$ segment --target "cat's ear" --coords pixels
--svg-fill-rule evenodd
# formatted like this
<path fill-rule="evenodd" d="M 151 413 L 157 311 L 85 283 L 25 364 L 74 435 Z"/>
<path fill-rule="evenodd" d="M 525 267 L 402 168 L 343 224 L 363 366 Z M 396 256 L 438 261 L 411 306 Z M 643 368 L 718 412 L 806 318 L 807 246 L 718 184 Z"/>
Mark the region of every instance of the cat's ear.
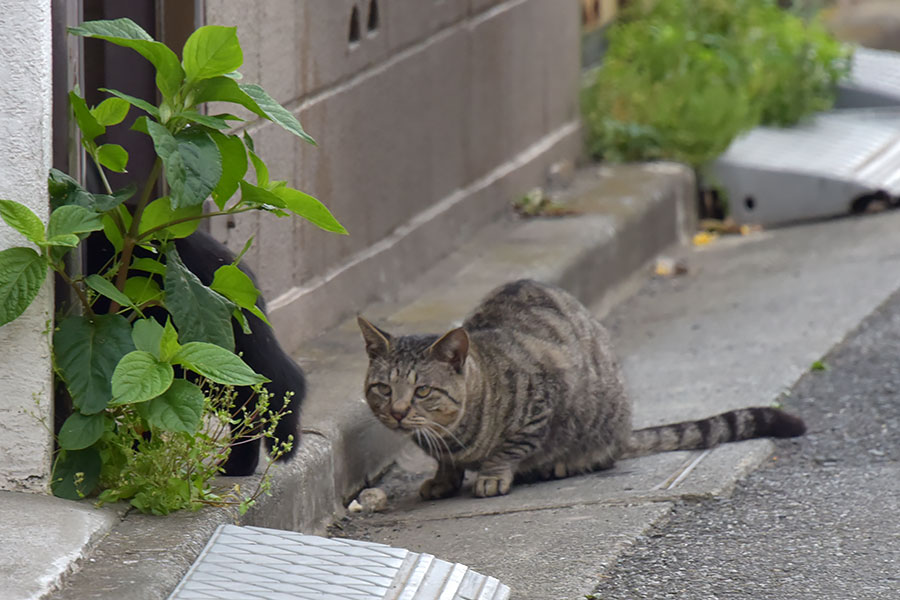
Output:
<path fill-rule="evenodd" d="M 429 348 L 429 352 L 432 357 L 437 360 L 448 363 L 460 374 L 467 356 L 469 345 L 469 340 L 467 332 L 462 328 L 456 328 L 447 333 L 438 340 Z"/>
<path fill-rule="evenodd" d="M 390 348 L 391 340 L 391 336 L 378 328 L 371 323 L 362 316 L 358 316 L 358 323 L 365 341 L 366 351 L 370 359 L 386 356 Z"/>

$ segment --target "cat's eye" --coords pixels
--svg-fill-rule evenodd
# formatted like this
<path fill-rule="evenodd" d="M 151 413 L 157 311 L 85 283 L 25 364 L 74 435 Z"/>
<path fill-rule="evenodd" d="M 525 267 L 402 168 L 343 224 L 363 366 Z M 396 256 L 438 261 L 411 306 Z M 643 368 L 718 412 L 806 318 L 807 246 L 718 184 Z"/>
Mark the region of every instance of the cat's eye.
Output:
<path fill-rule="evenodd" d="M 374 389 L 376 392 L 384 397 L 390 397 L 392 390 L 391 386 L 381 383 L 377 383 L 372 385 L 370 389 Z"/>
<path fill-rule="evenodd" d="M 418 386 L 415 391 L 415 396 L 419 398 L 424 398 L 430 395 L 433 389 L 429 386 Z"/>

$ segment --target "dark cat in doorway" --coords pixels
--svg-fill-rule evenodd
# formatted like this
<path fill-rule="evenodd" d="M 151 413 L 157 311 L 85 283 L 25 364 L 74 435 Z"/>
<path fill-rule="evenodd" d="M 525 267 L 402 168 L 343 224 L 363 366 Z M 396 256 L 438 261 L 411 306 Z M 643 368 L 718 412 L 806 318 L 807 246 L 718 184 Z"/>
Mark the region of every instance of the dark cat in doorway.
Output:
<path fill-rule="evenodd" d="M 255 371 L 271 380 L 265 386 L 270 394 L 271 410 L 277 412 L 283 409 L 290 412 L 283 416 L 274 431 L 275 440 L 266 439 L 266 447 L 271 450 L 274 444 L 284 442 L 293 437 L 292 448 L 279 458 L 286 461 L 295 453 L 300 441 L 300 409 L 306 390 L 305 378 L 301 369 L 279 344 L 272 328 L 259 318 L 245 310 L 244 315 L 252 332 L 246 335 L 239 324 L 232 319 L 235 344 L 234 351 Z M 205 285 L 210 286 L 217 268 L 234 262 L 235 256 L 227 247 L 205 232 L 199 230 L 190 236 L 175 241 L 176 249 L 185 266 Z M 224 473 L 230 476 L 241 476 L 253 474 L 258 464 L 261 444 L 259 439 L 233 445 L 229 457 L 223 465 Z M 103 235 L 92 235 L 88 242 L 85 271 L 89 273 L 97 272 L 104 263 L 111 258 L 112 248 Z M 248 387 L 235 388 L 235 414 L 243 407 L 250 413 L 255 411 L 257 397 Z M 238 267 L 251 278 L 258 288 L 253 272 L 242 263 Z M 165 320 L 165 313 L 161 311 L 156 315 L 152 309 L 144 313 Z M 262 311 L 266 311 L 265 300 L 260 296 L 257 303 Z M 285 406 L 285 397 L 288 392 L 293 392 Z"/>

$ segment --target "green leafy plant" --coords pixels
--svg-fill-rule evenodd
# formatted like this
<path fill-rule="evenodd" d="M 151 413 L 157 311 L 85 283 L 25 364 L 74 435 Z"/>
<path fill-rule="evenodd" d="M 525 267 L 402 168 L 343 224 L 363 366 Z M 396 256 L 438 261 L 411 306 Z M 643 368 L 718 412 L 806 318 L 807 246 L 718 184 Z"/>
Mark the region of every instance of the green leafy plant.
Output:
<path fill-rule="evenodd" d="M 58 316 L 52 342 L 54 367 L 75 408 L 60 429 L 51 490 L 60 497 L 81 498 L 102 488 L 101 501 L 128 499 L 140 510 L 158 513 L 210 503 L 230 503 L 213 493 L 209 483 L 231 446 L 254 436 L 269 436 L 282 413 L 269 411 L 264 377 L 256 373 L 234 353 L 233 318 L 249 333 L 243 309 L 265 319 L 257 304 L 259 293 L 250 278 L 234 264 L 220 267 L 211 286 L 205 286 L 184 265 L 172 240 L 193 234 L 201 219 L 256 210 L 282 217 L 297 215 L 330 232 L 347 232 L 319 200 L 270 177 L 266 164 L 255 152 L 251 137 L 232 134 L 230 123 L 242 121 L 232 114 L 204 114 L 199 107 L 213 101 L 238 105 L 310 143 L 315 143 L 294 116 L 257 85 L 240 83 L 243 58 L 235 27 L 205 26 L 195 31 L 184 45 L 181 58 L 128 19 L 86 22 L 68 31 L 75 35 L 95 38 L 135 50 L 154 65 L 160 100 L 157 105 L 112 89 L 102 89 L 110 96 L 91 108 L 76 88 L 68 95 L 85 154 L 94 162 L 105 192 L 92 194 L 63 172 L 52 170 L 49 177 L 51 212 L 47 225 L 23 204 L 0 199 L 0 217 L 33 245 L 0 251 L 0 326 L 14 320 L 33 302 L 49 270 L 58 274 L 78 297 L 77 309 Z M 106 130 L 121 123 L 133 108 L 143 113 L 131 127 L 151 137 L 157 157 L 147 181 L 118 190 L 111 189 L 105 170 L 125 173 L 130 155 L 122 146 L 101 142 Z M 71 276 L 66 269 L 66 255 L 91 233 L 102 231 L 116 252 L 99 272 Z M 229 405 L 234 386 L 251 386 L 260 397 L 256 413 Z M 216 209 L 204 214 L 203 202 L 211 197 Z M 244 508 L 253 500 L 252 494 L 235 501 Z M 255 184 L 246 179 L 251 164 L 255 173 Z M 155 193 L 162 174 L 165 194 Z M 209 430 L 229 430 L 230 434 L 210 435 Z M 156 320 L 144 313 L 155 310 Z"/>
<path fill-rule="evenodd" d="M 817 20 L 807 21 L 778 7 L 774 0 L 651 0 L 634 3 L 609 33 L 609 49 L 602 66 L 584 90 L 582 100 L 590 152 L 610 160 L 639 160 L 663 158 L 701 165 L 721 154 L 738 134 L 759 124 L 791 125 L 812 112 L 832 106 L 835 83 L 848 72 L 850 51 L 831 37 Z"/>

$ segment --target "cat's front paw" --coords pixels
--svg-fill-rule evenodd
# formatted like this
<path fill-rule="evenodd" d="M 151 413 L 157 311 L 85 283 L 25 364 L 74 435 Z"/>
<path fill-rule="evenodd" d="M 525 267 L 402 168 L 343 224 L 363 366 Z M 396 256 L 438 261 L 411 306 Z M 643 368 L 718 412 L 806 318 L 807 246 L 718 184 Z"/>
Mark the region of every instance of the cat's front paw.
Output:
<path fill-rule="evenodd" d="M 455 495 L 459 490 L 459 486 L 453 484 L 453 482 L 436 478 L 425 481 L 421 486 L 419 492 L 422 499 L 427 500 L 433 500 L 446 498 Z"/>
<path fill-rule="evenodd" d="M 491 497 L 501 495 L 505 495 L 509 493 L 513 480 L 513 475 L 511 471 L 506 472 L 486 474 L 479 474 L 474 484 L 473 492 L 476 497 Z"/>

